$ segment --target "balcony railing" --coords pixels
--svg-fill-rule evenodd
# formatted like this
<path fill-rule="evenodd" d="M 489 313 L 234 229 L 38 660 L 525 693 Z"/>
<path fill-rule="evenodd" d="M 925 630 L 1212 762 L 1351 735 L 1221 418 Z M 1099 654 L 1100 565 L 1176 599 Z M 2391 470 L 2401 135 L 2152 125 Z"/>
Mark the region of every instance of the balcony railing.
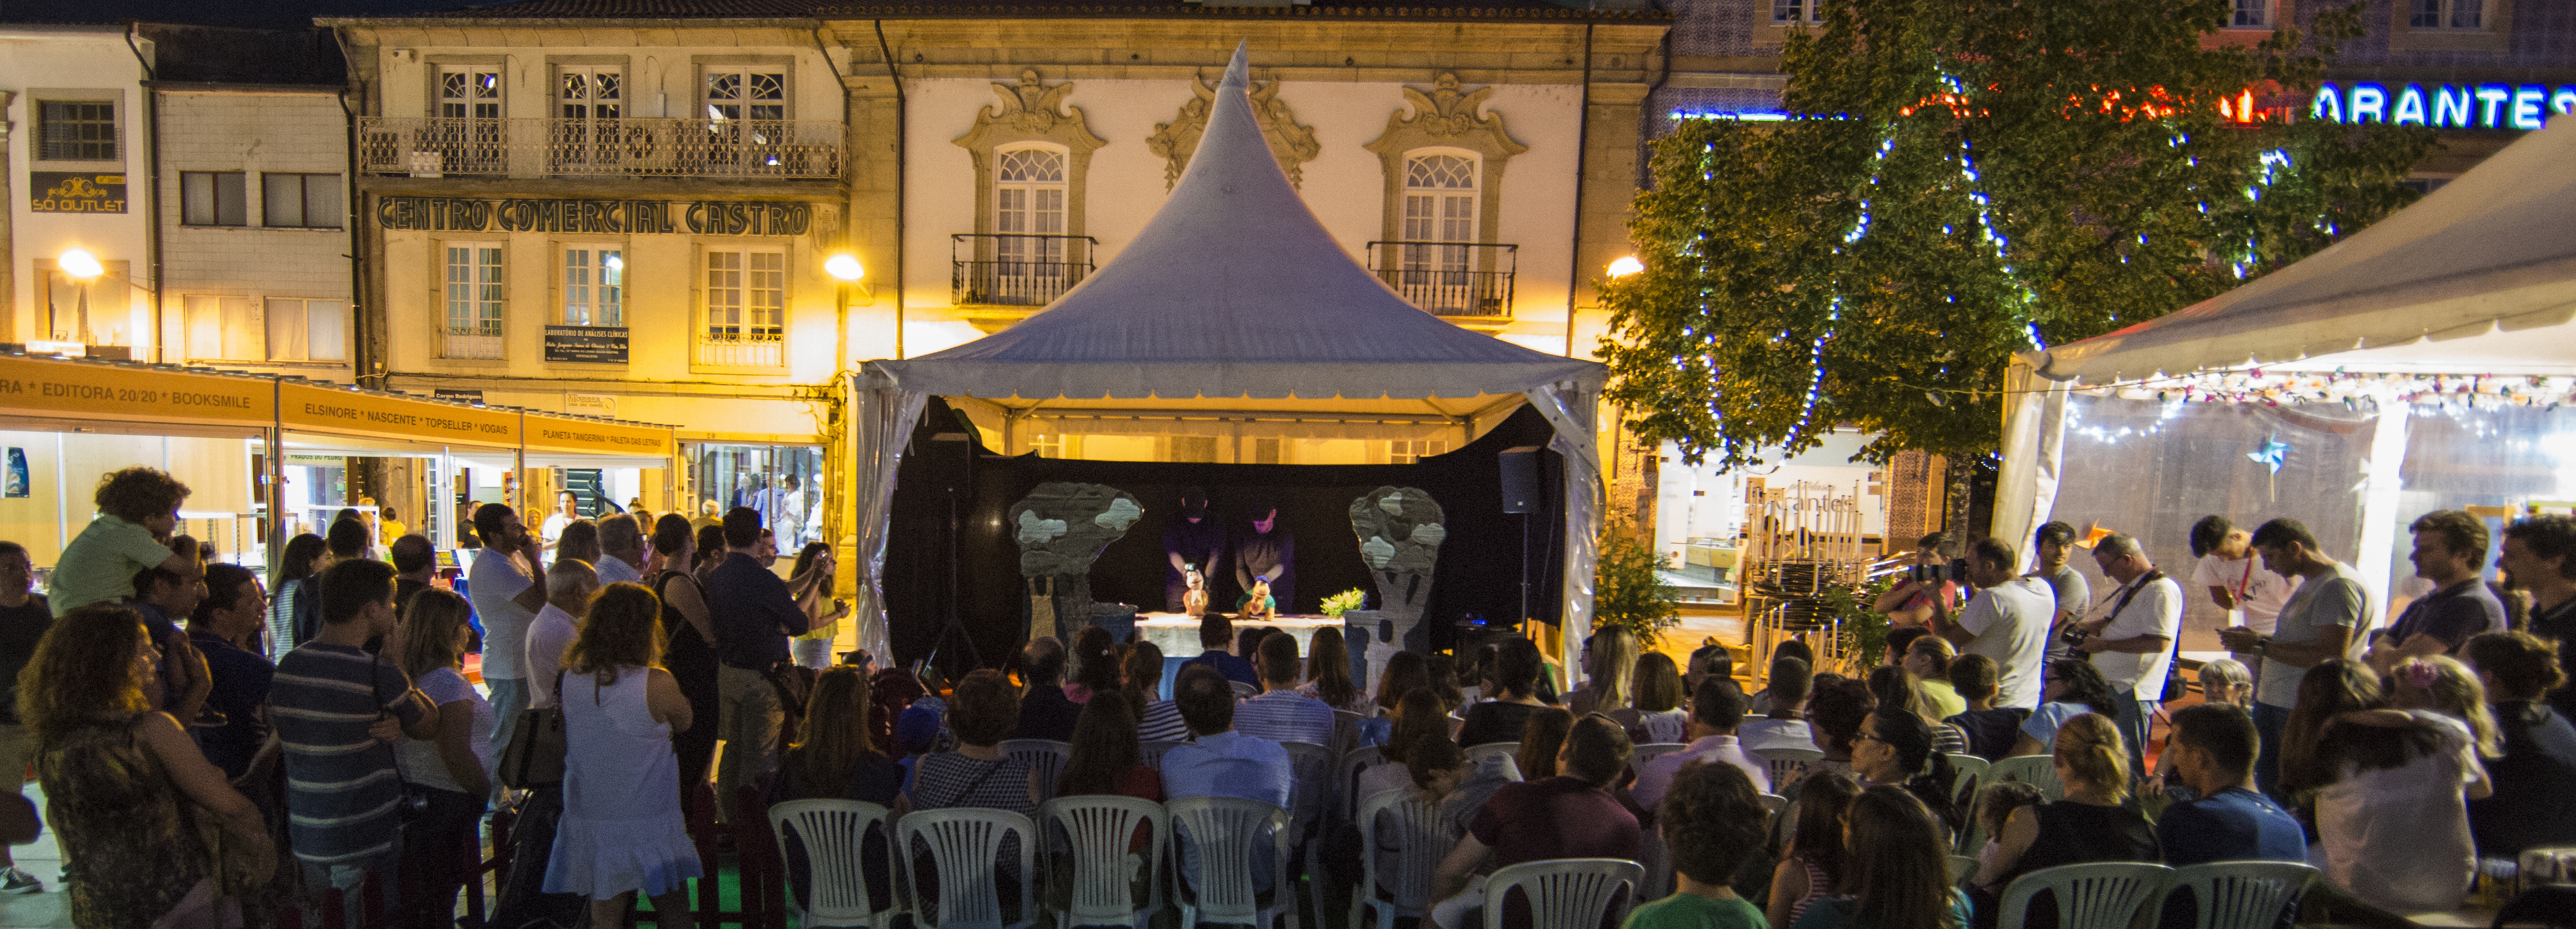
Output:
<path fill-rule="evenodd" d="M 952 302 L 957 305 L 1045 306 L 1080 282 L 1094 270 L 1091 257 L 1097 239 L 1087 236 L 1022 234 L 953 234 L 952 239 Z"/>
<path fill-rule="evenodd" d="M 1398 240 L 1367 243 L 1371 271 L 1415 306 L 1442 316 L 1508 316 L 1512 304 L 1517 244 Z"/>
<path fill-rule="evenodd" d="M 695 365 L 718 367 L 775 368 L 784 367 L 783 334 L 773 327 L 711 327 L 701 330 L 693 348 Z"/>
<path fill-rule="evenodd" d="M 361 172 L 382 175 L 701 177 L 780 178 L 837 178 L 842 171 L 843 123 L 827 121 L 668 119 L 489 119 L 365 117 L 360 119 L 359 156 Z"/>

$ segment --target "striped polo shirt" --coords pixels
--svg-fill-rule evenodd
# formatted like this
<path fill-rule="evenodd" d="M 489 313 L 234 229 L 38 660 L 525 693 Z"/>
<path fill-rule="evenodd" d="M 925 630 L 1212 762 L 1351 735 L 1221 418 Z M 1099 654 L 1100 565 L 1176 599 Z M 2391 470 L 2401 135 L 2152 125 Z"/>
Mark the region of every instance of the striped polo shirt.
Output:
<path fill-rule="evenodd" d="M 382 710 L 408 725 L 418 721 L 424 710 L 411 696 L 411 682 L 400 669 L 357 648 L 312 642 L 297 647 L 278 661 L 270 695 L 270 715 L 282 744 L 287 781 L 290 836 L 297 859 L 317 865 L 353 864 L 395 850 L 399 823 L 396 810 L 401 790 L 393 748 L 374 741 L 367 732 Z"/>

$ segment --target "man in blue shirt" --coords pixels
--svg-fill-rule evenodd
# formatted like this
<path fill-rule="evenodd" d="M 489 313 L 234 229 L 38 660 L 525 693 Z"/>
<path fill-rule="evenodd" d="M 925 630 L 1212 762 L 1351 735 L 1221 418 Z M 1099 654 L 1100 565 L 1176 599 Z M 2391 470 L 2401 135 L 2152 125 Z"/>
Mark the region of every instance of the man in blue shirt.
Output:
<path fill-rule="evenodd" d="M 2176 867 L 2222 861 L 2263 860 L 2306 863 L 2307 845 L 2300 823 L 2267 796 L 2251 789 L 2258 736 L 2253 720 L 2244 710 L 2232 705 L 2203 703 L 2173 713 L 2172 736 L 2166 749 L 2175 758 L 2175 779 L 2195 791 L 2199 798 L 2171 804 L 2156 825 L 2167 865 Z M 2192 926 L 2196 919 L 2187 894 L 2178 894 L 2166 905 L 2161 924 L 2168 929 Z"/>
<path fill-rule="evenodd" d="M 719 712 L 717 738 L 725 743 L 716 775 L 719 819 L 730 820 L 734 791 L 775 770 L 782 746 L 784 710 L 768 677 L 769 668 L 789 660 L 788 637 L 808 631 L 808 620 L 783 581 L 754 555 L 762 533 L 761 514 L 748 507 L 735 507 L 724 515 L 722 526 L 729 552 L 709 576 L 706 597 L 716 641 Z"/>
<path fill-rule="evenodd" d="M 1167 800 L 1212 796 L 1258 801 L 1285 809 L 1289 808 L 1292 764 L 1286 750 L 1277 743 L 1233 731 L 1235 696 L 1226 677 L 1203 665 L 1183 668 L 1174 685 L 1174 700 L 1196 741 L 1171 747 L 1162 758 L 1162 779 Z M 1267 890 L 1271 882 L 1274 848 L 1265 838 L 1255 843 L 1256 887 Z M 1197 853 L 1189 837 L 1183 836 L 1184 873 L 1195 878 Z"/>
<path fill-rule="evenodd" d="M 1183 669 L 1193 666 L 1207 666 L 1219 672 L 1225 680 L 1242 683 L 1256 690 L 1262 686 L 1256 671 L 1249 659 L 1230 653 L 1235 637 L 1231 622 L 1222 615 L 1211 613 L 1202 619 L 1198 635 L 1203 649 L 1201 654 L 1184 662 Z"/>

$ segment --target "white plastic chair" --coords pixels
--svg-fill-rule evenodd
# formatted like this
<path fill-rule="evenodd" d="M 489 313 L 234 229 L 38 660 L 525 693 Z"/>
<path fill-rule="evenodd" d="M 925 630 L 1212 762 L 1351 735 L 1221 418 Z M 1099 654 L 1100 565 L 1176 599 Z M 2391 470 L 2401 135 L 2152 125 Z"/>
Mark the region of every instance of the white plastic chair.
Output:
<path fill-rule="evenodd" d="M 838 799 L 785 801 L 769 808 L 768 817 L 779 848 L 780 860 L 792 868 L 795 858 L 789 854 L 791 834 L 805 852 L 805 871 L 793 883 L 806 888 L 805 898 L 801 905 L 795 893 L 788 894 L 788 904 L 801 927 L 865 927 L 888 929 L 900 907 L 900 897 L 888 886 L 889 908 L 873 912 L 863 864 L 866 835 L 872 829 L 889 834 L 889 811 L 881 805 Z"/>
<path fill-rule="evenodd" d="M 1303 882 L 1311 896 L 1314 913 L 1327 913 L 1321 856 L 1323 824 L 1337 808 L 1333 777 L 1337 759 L 1328 747 L 1298 742 L 1281 743 L 1288 753 L 1291 765 L 1290 834 L 1292 847 L 1303 850 L 1296 873 L 1313 878 Z"/>
<path fill-rule="evenodd" d="M 1984 782 L 1989 784 L 2009 780 L 2028 783 L 2040 790 L 2046 802 L 2055 802 L 2064 799 L 2064 785 L 2054 771 L 2054 761 L 2052 755 L 2011 756 L 1992 763 Z"/>
<path fill-rule="evenodd" d="M 1484 929 L 1502 929 L 1506 897 L 1514 887 L 1524 891 L 1532 916 L 1532 929 L 1596 929 L 1603 924 L 1622 925 L 1628 909 L 1635 905 L 1644 873 L 1635 861 L 1601 858 L 1576 858 L 1526 862 L 1497 869 L 1486 881 L 1482 916 Z"/>
<path fill-rule="evenodd" d="M 1333 740 L 1330 747 L 1337 759 L 1358 747 L 1359 729 L 1365 718 L 1357 713 L 1346 710 L 1336 709 Z"/>
<path fill-rule="evenodd" d="M 1260 689 L 1256 686 L 1239 681 L 1229 681 L 1230 687 L 1238 699 L 1248 699 L 1259 695 Z"/>
<path fill-rule="evenodd" d="M 1290 812 L 1267 803 L 1222 797 L 1193 797 L 1170 801 L 1166 806 L 1178 850 L 1184 838 L 1197 859 L 1195 875 L 1187 856 L 1174 852 L 1180 879 L 1177 889 L 1182 928 L 1192 929 L 1202 922 L 1269 928 L 1284 910 L 1293 928 L 1295 921 L 1295 895 L 1288 883 L 1287 866 L 1290 854 Z M 1258 858 L 1254 852 L 1266 829 L 1273 851 L 1270 903 L 1263 905 L 1254 876 Z"/>
<path fill-rule="evenodd" d="M 1770 784 L 1775 791 L 1798 778 L 1810 763 L 1824 758 L 1824 754 L 1819 750 L 1807 748 L 1772 748 L 1752 751 L 1752 755 L 1762 758 L 1767 765 Z"/>
<path fill-rule="evenodd" d="M 1947 875 L 1950 882 L 1954 886 L 1963 884 L 1975 875 L 1981 867 L 1981 862 L 1974 856 L 1952 854 L 1947 857 Z"/>
<path fill-rule="evenodd" d="M 1049 888 L 1048 907 L 1056 912 L 1058 927 L 1125 925 L 1143 929 L 1162 907 L 1160 871 L 1169 835 L 1167 813 L 1159 803 L 1127 796 L 1090 795 L 1052 799 L 1040 808 L 1039 821 L 1062 829 L 1068 840 L 1066 850 L 1050 857 L 1049 876 L 1066 876 L 1069 887 Z M 1134 837 L 1141 826 L 1151 833 L 1141 873 L 1131 873 L 1128 866 Z M 1139 877 L 1145 895 L 1138 899 Z"/>
<path fill-rule="evenodd" d="M 1458 839 L 1441 825 L 1437 808 L 1402 792 L 1385 792 L 1364 801 L 1355 819 L 1361 838 L 1363 880 L 1353 893 L 1349 925 L 1355 929 L 1363 928 L 1367 909 L 1376 909 L 1378 929 L 1392 929 L 1397 917 L 1426 917 L 1430 908 L 1433 873 Z M 1397 840 L 1397 870 L 1392 876 L 1379 872 L 1379 821 L 1390 820 Z M 1393 895 L 1391 899 L 1378 895 L 1381 888 Z"/>
<path fill-rule="evenodd" d="M 1495 755 L 1516 758 L 1521 743 L 1516 742 L 1503 742 L 1485 743 L 1465 748 L 1464 754 L 1471 766 L 1482 762 L 1485 758 Z"/>
<path fill-rule="evenodd" d="M 1993 763 L 1978 755 L 1953 753 L 1944 756 L 1963 779 L 1970 776 L 1982 780 L 1988 775 Z M 1954 788 L 1962 785 L 1954 783 Z"/>
<path fill-rule="evenodd" d="M 1163 756 L 1173 747 L 1187 743 L 1175 740 L 1142 741 L 1139 746 L 1142 763 L 1159 771 Z"/>
<path fill-rule="evenodd" d="M 1642 770 L 1646 763 L 1664 754 L 1688 749 L 1688 743 L 1648 743 L 1634 746 L 1630 764 L 1632 768 Z"/>
<path fill-rule="evenodd" d="M 2305 864 L 2271 861 L 2227 861 L 2174 868 L 2166 878 L 2150 912 L 2162 912 L 2168 899 L 2180 890 L 2189 889 L 2196 909 L 2196 929 L 2268 929 L 2277 923 L 2284 909 L 2295 905 L 2307 886 L 2320 872 Z"/>
<path fill-rule="evenodd" d="M 1765 793 L 1757 795 L 1757 799 L 1768 815 L 1777 817 L 1787 810 L 1791 801 L 1783 795 Z"/>
<path fill-rule="evenodd" d="M 1339 760 L 1335 769 L 1335 782 L 1338 814 L 1345 817 L 1352 815 L 1357 805 L 1370 798 L 1358 796 L 1360 776 L 1370 767 L 1385 762 L 1381 749 L 1377 747 L 1365 747 L 1346 753 Z"/>
<path fill-rule="evenodd" d="M 1966 827 L 1957 832 L 1953 849 L 1954 853 L 1971 854 L 1983 846 L 1985 836 L 1974 815 L 1979 792 L 1984 784 L 1991 783 L 1991 762 L 1981 756 L 1955 753 L 1944 755 L 1956 772 L 1951 789 L 1954 804 L 1969 814 Z"/>
<path fill-rule="evenodd" d="M 927 929 L 1016 929 L 1033 925 L 1040 908 L 1034 893 L 1034 850 L 1038 836 L 1031 818 L 1006 810 L 962 807 L 911 812 L 897 821 L 895 850 L 907 873 L 915 923 Z M 1005 924 L 998 891 L 1002 848 L 1004 836 L 1018 835 L 1016 860 L 1021 919 Z M 921 886 L 919 868 L 911 864 L 917 837 L 928 849 L 937 882 L 936 905 L 932 907 Z"/>
<path fill-rule="evenodd" d="M 2024 874 L 2011 882 L 2002 895 L 1997 929 L 2022 929 L 2032 898 L 2042 891 L 2052 892 L 2060 918 L 2059 929 L 2127 929 L 2147 902 L 2160 891 L 2172 869 L 2156 864 L 2132 862 L 2098 862 L 2045 868 Z"/>
<path fill-rule="evenodd" d="M 1031 781 L 1038 789 L 1037 797 L 1041 802 L 1054 797 L 1058 778 L 1070 755 L 1070 743 L 1041 739 L 1008 739 L 1000 742 L 997 747 L 1005 756 L 1020 760 L 1028 769 Z"/>

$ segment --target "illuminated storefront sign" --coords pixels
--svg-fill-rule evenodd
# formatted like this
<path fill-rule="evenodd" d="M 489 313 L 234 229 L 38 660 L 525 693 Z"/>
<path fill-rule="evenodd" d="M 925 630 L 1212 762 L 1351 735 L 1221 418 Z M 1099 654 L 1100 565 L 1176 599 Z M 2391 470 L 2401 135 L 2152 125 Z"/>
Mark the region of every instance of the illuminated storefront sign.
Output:
<path fill-rule="evenodd" d="M 387 230 L 619 233 L 681 233 L 746 236 L 800 236 L 809 232 L 813 211 L 811 204 L 788 202 L 677 202 L 646 200 L 496 199 L 387 196 L 377 202 L 377 221 Z"/>
<path fill-rule="evenodd" d="M 2576 112 L 2576 85 L 2549 86 L 2533 84 L 2423 85 L 2407 84 L 2393 88 L 2379 83 L 2355 83 L 2346 88 L 2327 83 L 2319 88 L 2311 112 L 2315 118 L 2350 124 L 2372 122 L 2445 128 L 2527 131 L 2540 129 L 2551 115 Z"/>

